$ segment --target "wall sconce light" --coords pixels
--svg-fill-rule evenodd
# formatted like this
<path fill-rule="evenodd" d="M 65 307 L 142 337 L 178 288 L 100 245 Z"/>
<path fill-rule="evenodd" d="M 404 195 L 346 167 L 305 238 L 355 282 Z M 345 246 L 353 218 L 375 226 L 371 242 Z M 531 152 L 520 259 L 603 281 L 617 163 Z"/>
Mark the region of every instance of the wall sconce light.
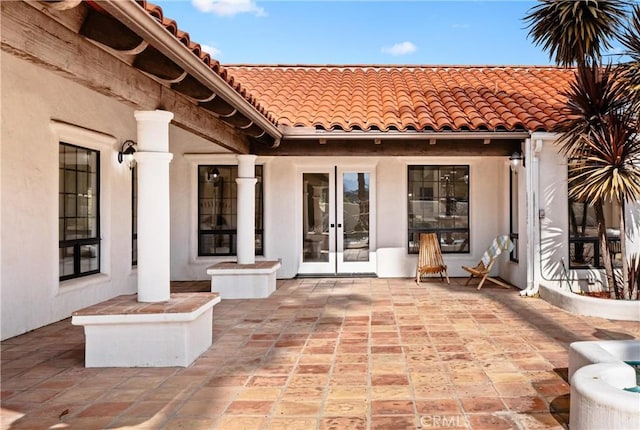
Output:
<path fill-rule="evenodd" d="M 214 167 L 213 168 L 208 170 L 205 178 L 207 182 L 217 182 L 220 175 L 218 168 Z"/>
<path fill-rule="evenodd" d="M 130 169 L 134 169 L 133 168 L 135 164 L 135 160 L 133 159 L 133 155 L 136 151 L 135 147 L 136 143 L 131 140 L 125 140 L 122 145 L 117 157 L 120 164 L 122 164 L 126 159 L 128 163 Z"/>
<path fill-rule="evenodd" d="M 515 173 L 518 167 L 522 162 L 522 166 L 525 167 L 525 161 L 523 156 L 521 152 L 514 152 L 509 158 L 511 171 Z"/>

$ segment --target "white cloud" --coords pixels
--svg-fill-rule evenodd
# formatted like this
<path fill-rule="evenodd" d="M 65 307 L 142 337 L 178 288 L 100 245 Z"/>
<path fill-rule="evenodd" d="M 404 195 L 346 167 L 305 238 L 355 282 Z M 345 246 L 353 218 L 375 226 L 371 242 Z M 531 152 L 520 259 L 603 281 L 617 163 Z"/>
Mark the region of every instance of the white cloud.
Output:
<path fill-rule="evenodd" d="M 408 41 L 397 43 L 390 47 L 384 47 L 380 50 L 384 53 L 391 54 L 389 55 L 397 56 L 409 54 L 414 52 L 418 49 L 414 44 Z"/>
<path fill-rule="evenodd" d="M 204 44 L 200 44 L 201 46 L 202 51 L 203 51 L 209 54 L 212 58 L 217 59 L 222 53 L 219 49 L 214 47 L 214 46 Z"/>
<path fill-rule="evenodd" d="M 192 0 L 192 5 L 197 9 L 202 12 L 208 13 L 209 12 L 222 16 L 233 16 L 242 13 L 250 13 L 259 16 L 266 16 L 266 13 L 263 8 L 259 7 L 254 0 Z"/>

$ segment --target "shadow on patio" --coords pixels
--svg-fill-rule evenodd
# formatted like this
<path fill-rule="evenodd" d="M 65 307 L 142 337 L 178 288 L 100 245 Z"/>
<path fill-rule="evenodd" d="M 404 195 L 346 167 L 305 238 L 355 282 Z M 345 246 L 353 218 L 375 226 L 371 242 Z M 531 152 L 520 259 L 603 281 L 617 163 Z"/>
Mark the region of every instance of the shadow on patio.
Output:
<path fill-rule="evenodd" d="M 417 286 L 413 279 L 299 279 L 278 281 L 278 290 L 268 299 L 223 301 L 214 308 L 214 344 L 189 368 L 84 368 L 84 333 L 68 319 L 2 342 L 2 428 L 115 428 L 164 429 L 182 428 L 255 429 L 412 429 L 442 426 L 452 428 L 566 428 L 569 387 L 565 381 L 568 343 L 578 340 L 639 337 L 638 324 L 575 316 L 537 299 L 519 297 L 516 291 L 487 285 L 480 291 L 462 285 L 465 279 L 453 279 L 450 287 L 433 280 Z M 206 291 L 210 283 L 172 283 L 174 291 Z"/>

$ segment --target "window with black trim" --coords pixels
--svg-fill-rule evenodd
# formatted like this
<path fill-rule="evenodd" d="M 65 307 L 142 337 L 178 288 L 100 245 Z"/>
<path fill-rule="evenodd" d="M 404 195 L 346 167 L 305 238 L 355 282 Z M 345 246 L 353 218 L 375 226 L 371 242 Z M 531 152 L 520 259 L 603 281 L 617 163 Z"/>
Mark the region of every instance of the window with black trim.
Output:
<path fill-rule="evenodd" d="M 99 159 L 100 155 L 98 151 L 60 142 L 59 147 L 59 274 L 60 280 L 65 280 L 93 274 L 100 272 L 100 225 L 99 212 L 100 208 Z"/>
<path fill-rule="evenodd" d="M 198 256 L 237 256 L 237 187 L 236 180 L 238 173 L 238 165 L 198 165 Z M 257 180 L 255 195 L 255 255 L 262 255 L 264 243 L 263 236 L 263 167 L 258 164 L 255 168 L 255 176 Z"/>
<path fill-rule="evenodd" d="M 599 243 L 598 224 L 595 207 L 587 203 L 568 198 L 569 234 L 569 268 L 604 268 L 604 263 L 601 256 Z M 618 207 L 611 202 L 603 201 L 602 206 L 607 239 L 613 265 L 621 265 L 622 260 L 620 240 L 619 213 Z M 573 167 L 580 163 L 576 158 L 568 161 L 568 178 L 571 183 L 571 176 L 577 172 Z"/>
<path fill-rule="evenodd" d="M 423 166 L 413 165 L 408 167 L 408 252 L 412 254 L 419 252 L 419 233 L 436 233 L 443 253 L 469 253 L 469 165 L 429 165 Z"/>
<path fill-rule="evenodd" d="M 519 200 L 518 181 L 517 170 L 510 170 L 510 238 L 514 246 L 514 247 L 510 254 L 510 260 L 514 262 L 519 262 L 518 247 L 519 215 Z"/>

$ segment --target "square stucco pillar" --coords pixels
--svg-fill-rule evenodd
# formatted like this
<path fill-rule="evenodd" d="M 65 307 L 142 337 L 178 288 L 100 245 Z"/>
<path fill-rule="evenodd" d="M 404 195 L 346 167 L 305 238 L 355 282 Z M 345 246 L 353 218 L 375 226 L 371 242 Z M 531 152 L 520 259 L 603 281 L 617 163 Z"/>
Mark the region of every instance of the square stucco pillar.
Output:
<path fill-rule="evenodd" d="M 137 225 L 138 237 L 138 302 L 167 302 L 170 296 L 170 198 L 169 165 L 173 155 L 169 151 L 169 124 L 173 116 L 171 112 L 156 110 L 154 111 L 138 111 L 134 113 L 137 123 L 138 148 L 134 156 L 137 163 L 138 185 L 138 199 L 137 203 L 138 217 Z"/>

